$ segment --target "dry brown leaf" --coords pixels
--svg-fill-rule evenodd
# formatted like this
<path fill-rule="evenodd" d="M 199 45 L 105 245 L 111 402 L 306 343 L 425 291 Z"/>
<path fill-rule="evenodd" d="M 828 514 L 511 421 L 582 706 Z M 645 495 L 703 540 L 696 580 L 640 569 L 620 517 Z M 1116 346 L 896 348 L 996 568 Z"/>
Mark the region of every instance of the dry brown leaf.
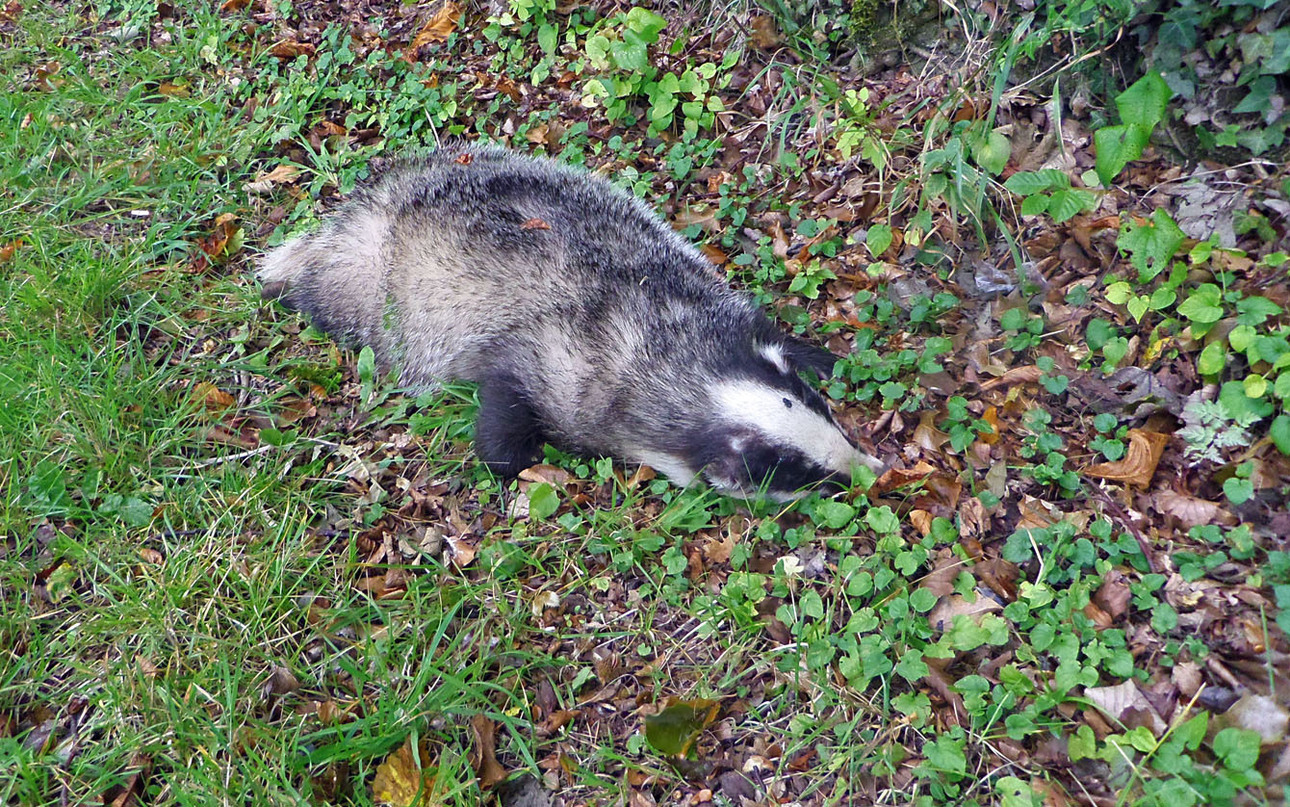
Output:
<path fill-rule="evenodd" d="M 1038 383 L 1043 375 L 1043 371 L 1039 367 L 1031 365 L 1031 366 L 1018 367 L 1007 370 L 1003 376 L 985 381 L 980 385 L 984 392 L 1000 386 L 1006 387 L 1028 383 Z"/>
<path fill-rule="evenodd" d="M 920 509 L 915 509 L 910 511 L 909 516 L 910 523 L 919 531 L 921 535 L 926 536 L 930 534 L 934 518 L 933 514 L 926 510 Z"/>
<path fill-rule="evenodd" d="M 495 739 L 496 723 L 483 715 L 477 714 L 471 717 L 470 724 L 475 742 L 470 754 L 470 761 L 479 781 L 480 788 L 488 791 L 507 778 L 507 771 L 497 760 L 495 754 Z"/>
<path fill-rule="evenodd" d="M 456 28 L 458 18 L 460 14 L 460 9 L 452 0 L 447 0 L 440 8 L 426 23 L 413 39 L 404 55 L 410 60 L 415 60 L 419 50 L 425 46 L 444 42 Z"/>
<path fill-rule="evenodd" d="M 773 17 L 768 15 L 758 15 L 751 20 L 749 26 L 752 30 L 747 42 L 755 49 L 765 51 L 773 51 L 782 45 L 783 40 L 778 30 Z"/>
<path fill-rule="evenodd" d="M 1171 490 L 1165 490 L 1155 494 L 1154 503 L 1157 510 L 1162 514 L 1176 518 L 1181 526 L 1188 529 L 1194 527 L 1213 523 L 1225 525 L 1234 525 L 1237 520 L 1235 516 L 1216 503 Z"/>
<path fill-rule="evenodd" d="M 428 764 L 427 755 L 423 749 L 420 754 L 414 753 L 410 736 L 401 747 L 386 758 L 378 767 L 372 783 L 373 796 L 377 803 L 391 807 L 438 807 L 442 802 L 436 786 L 436 769 Z"/>
<path fill-rule="evenodd" d="M 1125 457 L 1118 462 L 1097 464 L 1084 469 L 1083 473 L 1088 476 L 1122 482 L 1128 485 L 1144 489 L 1148 487 L 1164 450 L 1170 439 L 1168 435 L 1132 428 L 1128 433 L 1130 443 Z"/>
<path fill-rule="evenodd" d="M 273 696 L 278 696 L 291 693 L 300 688 L 300 682 L 291 670 L 283 666 L 274 666 L 271 670 L 268 677 L 261 688 L 261 697 L 266 700 Z"/>
<path fill-rule="evenodd" d="M 294 180 L 301 172 L 299 167 L 284 162 L 269 171 L 257 174 L 255 178 L 243 186 L 247 192 L 259 195 L 270 193 L 275 186 L 285 184 Z"/>
<path fill-rule="evenodd" d="M 201 401 L 208 410 L 219 412 L 236 406 L 236 399 L 230 394 L 221 390 L 211 382 L 199 382 L 193 389 L 192 396 L 194 400 Z"/>
<path fill-rule="evenodd" d="M 960 594 L 951 594 L 942 598 L 928 614 L 928 620 L 931 627 L 939 631 L 949 630 L 955 617 L 961 615 L 978 622 L 981 615 L 1002 610 L 1003 606 L 991 598 L 977 595 L 974 601 L 969 601 Z"/>
<path fill-rule="evenodd" d="M 936 413 L 930 410 L 921 413 L 919 417 L 919 423 L 915 428 L 913 436 L 913 444 L 924 450 L 931 452 L 938 452 L 942 446 L 949 442 L 950 438 L 948 434 L 940 430 L 936 425 Z"/>
<path fill-rule="evenodd" d="M 0 265 L 11 260 L 16 251 L 24 245 L 22 239 L 15 239 L 0 247 Z"/>
<path fill-rule="evenodd" d="M 270 55 L 284 61 L 292 60 L 301 55 L 312 57 L 316 51 L 316 47 L 310 43 L 289 40 L 276 43 L 270 49 Z"/>

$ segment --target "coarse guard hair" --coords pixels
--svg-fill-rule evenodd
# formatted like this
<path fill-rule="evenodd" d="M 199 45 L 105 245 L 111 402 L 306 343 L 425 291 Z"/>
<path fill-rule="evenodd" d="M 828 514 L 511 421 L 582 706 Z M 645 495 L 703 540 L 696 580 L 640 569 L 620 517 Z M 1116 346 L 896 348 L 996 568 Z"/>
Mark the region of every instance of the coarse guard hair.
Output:
<path fill-rule="evenodd" d="M 605 455 L 650 465 L 683 486 L 700 477 L 724 493 L 788 500 L 821 483 L 840 490 L 858 464 L 880 469 L 879 461 L 859 451 L 838 428 L 825 401 L 800 374 L 830 375 L 835 358 L 826 351 L 783 334 L 747 297 L 730 289 L 715 267 L 639 200 L 586 171 L 492 147 L 459 144 L 398 163 L 362 188 L 312 233 L 293 237 L 264 256 L 258 272 L 264 295 L 308 314 L 316 326 L 345 342 L 372 347 L 380 365 L 399 368 L 404 384 L 425 389 L 447 380 L 475 381 L 481 388 L 475 447 L 480 458 L 501 475 L 513 476 L 539 459 L 544 442 L 589 456 Z"/>

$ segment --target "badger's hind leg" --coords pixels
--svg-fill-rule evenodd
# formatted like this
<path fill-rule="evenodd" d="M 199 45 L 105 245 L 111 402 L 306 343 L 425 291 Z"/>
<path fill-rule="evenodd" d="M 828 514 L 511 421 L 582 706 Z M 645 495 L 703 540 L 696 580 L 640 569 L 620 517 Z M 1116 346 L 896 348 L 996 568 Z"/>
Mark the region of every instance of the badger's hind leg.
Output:
<path fill-rule="evenodd" d="M 480 404 L 475 431 L 476 453 L 496 474 L 510 478 L 537 462 L 542 457 L 542 448 L 547 439 L 537 411 L 532 405 L 518 378 L 511 373 L 497 372 L 485 377 L 480 384 Z"/>

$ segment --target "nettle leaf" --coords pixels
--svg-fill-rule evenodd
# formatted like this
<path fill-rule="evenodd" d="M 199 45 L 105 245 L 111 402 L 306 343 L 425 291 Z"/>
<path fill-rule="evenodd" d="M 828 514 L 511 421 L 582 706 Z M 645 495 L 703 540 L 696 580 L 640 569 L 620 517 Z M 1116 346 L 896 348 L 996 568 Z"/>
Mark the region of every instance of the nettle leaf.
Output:
<path fill-rule="evenodd" d="M 1165 81 L 1158 72 L 1149 72 L 1114 99 L 1122 121 L 1129 125 L 1137 125 L 1149 130 L 1163 119 L 1168 102 L 1174 94 Z"/>
<path fill-rule="evenodd" d="M 1004 184 L 1005 188 L 1016 195 L 1027 196 L 1046 191 L 1071 187 L 1069 177 L 1057 169 L 1045 169 L 1037 172 L 1022 171 L 1012 175 Z"/>
<path fill-rule="evenodd" d="M 1262 325 L 1268 318 L 1282 314 L 1282 308 L 1271 300 L 1261 296 L 1251 296 L 1242 299 L 1235 304 L 1238 312 L 1238 320 L 1242 325 L 1253 326 Z"/>
<path fill-rule="evenodd" d="M 1062 223 L 1082 212 L 1093 209 L 1096 205 L 1096 197 L 1088 191 L 1073 188 L 1054 191 L 1047 209 L 1056 223 Z"/>

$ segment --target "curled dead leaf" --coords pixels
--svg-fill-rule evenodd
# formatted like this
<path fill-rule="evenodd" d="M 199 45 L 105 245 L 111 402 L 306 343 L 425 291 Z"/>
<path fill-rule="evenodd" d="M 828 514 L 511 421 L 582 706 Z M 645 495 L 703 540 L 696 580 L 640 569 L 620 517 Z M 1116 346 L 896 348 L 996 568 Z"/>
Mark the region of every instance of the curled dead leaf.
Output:
<path fill-rule="evenodd" d="M 460 15 L 460 8 L 450 0 L 446 0 L 436 13 L 431 17 L 413 39 L 405 53 L 405 57 L 410 61 L 414 61 L 419 50 L 425 46 L 445 42 L 457 26 L 457 20 Z"/>
<path fill-rule="evenodd" d="M 300 173 L 300 167 L 285 163 L 277 166 L 270 171 L 258 173 L 253 180 L 245 184 L 244 188 L 247 192 L 259 195 L 270 193 L 275 186 L 285 184 L 295 179 Z"/>
<path fill-rule="evenodd" d="M 233 408 L 236 404 L 236 399 L 230 394 L 221 390 L 211 382 L 199 382 L 193 389 L 192 396 L 194 400 L 201 401 L 208 410 L 218 412 Z"/>
<path fill-rule="evenodd" d="M 316 47 L 310 43 L 288 40 L 275 43 L 270 49 L 270 55 L 284 61 L 288 61 L 302 55 L 312 57 L 316 51 Z"/>
<path fill-rule="evenodd" d="M 471 717 L 470 724 L 475 742 L 470 754 L 470 762 L 477 775 L 481 789 L 488 791 L 507 778 L 507 771 L 497 760 L 495 754 L 495 739 L 496 723 L 483 715 L 477 714 Z"/>
<path fill-rule="evenodd" d="M 1125 457 L 1118 462 L 1097 464 L 1084 469 L 1083 473 L 1088 476 L 1122 482 L 1126 484 L 1144 489 L 1148 487 L 1158 464 L 1163 451 L 1169 440 L 1169 435 L 1137 429 L 1131 429 L 1128 433 L 1130 443 Z"/>

